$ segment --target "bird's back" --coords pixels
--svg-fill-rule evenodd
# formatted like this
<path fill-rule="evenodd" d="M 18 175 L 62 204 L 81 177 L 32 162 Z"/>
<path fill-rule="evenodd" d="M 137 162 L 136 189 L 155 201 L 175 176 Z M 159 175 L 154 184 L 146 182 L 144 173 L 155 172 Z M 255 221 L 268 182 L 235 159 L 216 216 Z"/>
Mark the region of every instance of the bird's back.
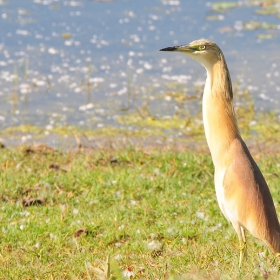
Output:
<path fill-rule="evenodd" d="M 274 253 L 280 252 L 280 227 L 275 208 L 269 189 L 261 172 L 251 155 L 246 145 L 242 139 L 235 139 L 232 143 L 228 152 L 230 160 L 225 172 L 223 181 L 224 195 L 227 211 L 229 215 L 228 219 L 232 222 L 238 222 L 240 226 L 246 229 L 255 237 L 265 242 Z"/>

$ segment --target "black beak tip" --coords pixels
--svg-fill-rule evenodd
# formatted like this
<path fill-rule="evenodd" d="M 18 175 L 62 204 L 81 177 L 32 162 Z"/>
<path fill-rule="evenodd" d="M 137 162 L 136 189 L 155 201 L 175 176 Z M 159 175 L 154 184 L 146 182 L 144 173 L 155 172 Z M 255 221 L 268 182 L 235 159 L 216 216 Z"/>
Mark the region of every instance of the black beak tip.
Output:
<path fill-rule="evenodd" d="M 172 51 L 176 50 L 176 47 L 169 47 L 165 48 L 159 50 L 161 51 Z"/>

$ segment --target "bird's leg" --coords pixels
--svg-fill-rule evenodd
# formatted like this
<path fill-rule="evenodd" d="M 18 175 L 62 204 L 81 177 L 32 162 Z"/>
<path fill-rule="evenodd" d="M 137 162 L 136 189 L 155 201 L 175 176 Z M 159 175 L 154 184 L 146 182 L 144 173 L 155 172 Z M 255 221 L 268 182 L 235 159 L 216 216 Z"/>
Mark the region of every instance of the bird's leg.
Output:
<path fill-rule="evenodd" d="M 246 252 L 246 238 L 244 229 L 239 223 L 235 221 L 236 222 L 232 222 L 232 224 L 238 236 L 239 242 L 240 255 L 239 260 L 239 268 L 241 268 L 242 263 L 244 256 Z"/>
<path fill-rule="evenodd" d="M 242 242 L 240 242 L 240 253 L 239 264 L 239 268 L 241 268 L 243 259 L 246 253 L 246 243 Z"/>
<path fill-rule="evenodd" d="M 243 259 L 246 254 L 246 239 L 245 232 L 243 227 L 239 226 L 239 233 L 237 232 L 239 240 L 240 246 L 240 253 L 239 264 L 239 268 L 241 268 L 242 263 Z"/>

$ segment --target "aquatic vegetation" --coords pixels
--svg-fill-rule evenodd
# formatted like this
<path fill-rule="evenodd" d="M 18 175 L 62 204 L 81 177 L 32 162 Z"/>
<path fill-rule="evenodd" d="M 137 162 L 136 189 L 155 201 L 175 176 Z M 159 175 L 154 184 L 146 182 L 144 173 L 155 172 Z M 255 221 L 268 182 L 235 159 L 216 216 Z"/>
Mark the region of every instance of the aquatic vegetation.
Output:
<path fill-rule="evenodd" d="M 264 29 L 264 30 L 268 29 L 273 30 L 271 29 L 276 29 L 276 30 L 278 29 L 278 25 L 277 24 L 273 24 L 265 22 L 249 21 L 248 22 L 244 22 L 244 30 L 251 30 Z"/>
<path fill-rule="evenodd" d="M 211 4 L 211 6 L 212 10 L 216 12 L 223 13 L 227 12 L 229 9 L 236 8 L 239 6 L 238 2 L 215 2 Z"/>
<path fill-rule="evenodd" d="M 229 13 L 230 9 L 246 7 L 252 7 L 255 14 L 263 16 L 271 16 L 280 17 L 280 13 L 278 5 L 280 1 L 274 0 L 270 1 L 270 0 L 258 2 L 260 1 L 246 1 L 242 2 L 238 1 L 234 2 L 215 2 L 210 4 L 211 10 L 213 14 L 205 16 L 207 20 L 225 20 L 223 13 Z M 231 34 L 237 31 L 256 31 L 260 29 L 265 29 L 268 33 L 262 34 L 256 34 L 256 37 L 260 40 L 264 40 L 273 39 L 277 37 L 279 28 L 277 23 L 272 23 L 264 20 L 262 18 L 252 21 L 240 20 L 234 24 L 231 28 L 227 26 L 218 28 L 221 33 L 227 33 Z M 268 32 L 274 30 L 276 31 L 273 35 Z M 267 17 L 268 21 L 270 19 Z"/>
<path fill-rule="evenodd" d="M 174 102 L 172 106 L 176 109 L 167 114 L 154 114 L 153 109 L 146 104 L 143 108 L 134 107 L 115 115 L 114 120 L 114 125 L 110 124 L 96 124 L 93 130 L 91 126 L 79 125 L 80 126 L 67 125 L 60 122 L 59 115 L 56 122 L 54 117 L 52 122 L 44 128 L 28 124 L 10 127 L 2 130 L 1 133 L 2 141 L 7 145 L 18 143 L 31 143 L 34 141 L 46 142 L 52 146 L 56 146 L 63 142 L 68 142 L 67 146 L 72 145 L 80 138 L 86 137 L 87 144 L 101 141 L 105 141 L 104 143 L 113 139 L 124 137 L 138 143 L 150 143 L 157 139 L 185 145 L 198 149 L 206 145 L 202 120 L 200 104 L 200 99 L 201 90 L 196 94 L 187 94 L 180 90 L 173 90 L 157 96 L 158 101 L 164 100 L 168 97 L 170 103 Z M 247 91 L 242 91 L 238 90 L 238 85 L 235 85 L 235 91 L 237 92 L 235 96 L 236 110 L 237 117 L 242 136 L 250 143 L 268 147 L 270 144 L 271 147 L 279 145 L 280 133 L 280 129 L 279 114 L 275 111 L 261 111 L 255 108 L 253 96 Z M 90 110 L 95 107 L 92 105 L 87 107 Z M 177 88 L 173 83 L 172 87 Z M 192 110 L 189 109 L 193 106 Z"/>

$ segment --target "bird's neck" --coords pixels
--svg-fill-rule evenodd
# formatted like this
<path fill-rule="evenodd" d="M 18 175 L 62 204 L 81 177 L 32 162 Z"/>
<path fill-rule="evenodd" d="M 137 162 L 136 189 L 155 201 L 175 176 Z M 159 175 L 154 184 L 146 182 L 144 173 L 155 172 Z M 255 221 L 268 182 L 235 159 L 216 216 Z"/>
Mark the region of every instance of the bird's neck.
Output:
<path fill-rule="evenodd" d="M 221 163 L 221 159 L 228 149 L 233 140 L 240 137 L 233 106 L 233 101 L 232 86 L 229 72 L 225 61 L 223 58 L 206 69 L 207 71 L 207 76 L 203 98 L 203 118 L 206 138 L 212 157 L 215 167 Z"/>

